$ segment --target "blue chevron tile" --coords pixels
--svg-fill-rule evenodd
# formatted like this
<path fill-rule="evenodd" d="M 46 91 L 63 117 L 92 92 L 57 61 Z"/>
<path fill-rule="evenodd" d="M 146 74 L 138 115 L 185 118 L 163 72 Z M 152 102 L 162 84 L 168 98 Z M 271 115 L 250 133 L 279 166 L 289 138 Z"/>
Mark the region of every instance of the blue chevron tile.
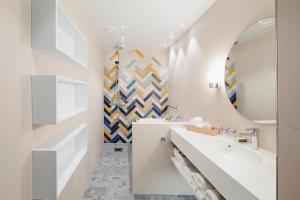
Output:
<path fill-rule="evenodd" d="M 166 98 L 162 101 L 161 100 L 160 105 L 163 105 L 167 103 L 168 101 L 168 97 Z"/>
<path fill-rule="evenodd" d="M 155 84 L 157 83 L 152 82 L 152 85 L 159 91 L 163 90 Z"/>
<path fill-rule="evenodd" d="M 158 77 L 153 73 L 152 72 L 152 77 L 156 79 L 160 84 L 161 80 L 159 77 Z"/>
<path fill-rule="evenodd" d="M 136 82 L 135 78 L 134 80 L 133 80 L 128 84 L 127 89 L 130 89 Z"/>
<path fill-rule="evenodd" d="M 130 67 L 134 66 L 135 62 L 136 64 L 136 59 L 132 59 L 128 65 L 127 64 L 127 68 L 132 68 Z"/>

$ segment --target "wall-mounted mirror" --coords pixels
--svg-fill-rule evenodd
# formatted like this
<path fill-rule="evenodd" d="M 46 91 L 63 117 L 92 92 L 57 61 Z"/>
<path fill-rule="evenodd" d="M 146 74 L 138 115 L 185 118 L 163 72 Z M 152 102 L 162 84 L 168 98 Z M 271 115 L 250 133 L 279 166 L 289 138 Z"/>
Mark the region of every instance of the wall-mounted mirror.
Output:
<path fill-rule="evenodd" d="M 275 17 L 271 18 L 263 19 L 251 26 L 244 32 L 240 36 L 233 45 L 233 46 L 228 56 L 225 68 L 225 84 L 228 98 L 235 109 L 247 118 L 258 123 L 269 124 L 276 124 L 276 71 L 277 55 L 276 40 Z"/>

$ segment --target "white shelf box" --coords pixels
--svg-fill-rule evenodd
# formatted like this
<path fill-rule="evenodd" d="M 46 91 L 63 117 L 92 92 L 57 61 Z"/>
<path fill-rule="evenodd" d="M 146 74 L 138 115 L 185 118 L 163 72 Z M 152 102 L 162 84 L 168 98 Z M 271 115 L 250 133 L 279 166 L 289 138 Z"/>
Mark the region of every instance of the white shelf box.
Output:
<path fill-rule="evenodd" d="M 87 108 L 87 83 L 83 81 L 76 80 L 60 76 L 52 75 L 35 75 L 31 77 L 32 97 L 32 123 L 37 125 L 48 124 L 57 124 L 86 110 Z"/>
<path fill-rule="evenodd" d="M 88 128 L 87 124 L 80 124 L 82 125 L 77 125 L 52 138 L 45 143 L 33 150 L 32 156 L 32 185 L 33 199 L 38 199 L 57 200 L 59 196 L 75 171 L 77 167 L 80 163 L 87 151 L 88 141 Z"/>
<path fill-rule="evenodd" d="M 42 50 L 49 50 L 56 53 L 59 57 L 65 61 L 70 61 L 78 66 L 83 68 L 87 68 L 87 43 L 85 38 L 84 38 L 56 0 L 32 0 L 32 48 Z"/>

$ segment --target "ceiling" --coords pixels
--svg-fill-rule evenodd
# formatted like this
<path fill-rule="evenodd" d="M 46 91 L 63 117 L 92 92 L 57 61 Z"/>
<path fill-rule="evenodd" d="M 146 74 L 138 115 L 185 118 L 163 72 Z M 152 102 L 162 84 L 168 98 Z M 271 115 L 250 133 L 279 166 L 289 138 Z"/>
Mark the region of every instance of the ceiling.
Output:
<path fill-rule="evenodd" d="M 90 21 L 90 23 L 96 31 L 99 42 L 105 50 L 112 50 L 116 45 L 124 43 L 125 49 L 150 49 L 167 48 L 192 26 L 197 20 L 216 0 L 79 0 Z"/>

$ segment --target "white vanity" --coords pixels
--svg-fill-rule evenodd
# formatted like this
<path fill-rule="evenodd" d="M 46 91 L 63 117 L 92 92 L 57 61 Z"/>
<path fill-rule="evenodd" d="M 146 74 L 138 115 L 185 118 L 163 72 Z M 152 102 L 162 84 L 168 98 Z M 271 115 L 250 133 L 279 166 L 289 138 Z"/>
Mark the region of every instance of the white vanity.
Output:
<path fill-rule="evenodd" d="M 226 199 L 231 200 L 276 200 L 276 156 L 273 154 L 262 150 L 256 151 L 246 144 L 240 144 L 222 136 L 210 136 L 191 132 L 183 128 L 171 128 L 171 140 L 184 155 L 190 160 Z"/>
<path fill-rule="evenodd" d="M 180 176 L 171 162 L 172 148 L 175 145 L 211 183 L 227 200 L 276 200 L 276 155 L 262 150 L 257 151 L 247 144 L 240 144 L 224 136 L 210 136 L 189 131 L 184 128 L 185 123 L 179 122 L 170 122 L 162 120 L 146 119 L 137 122 L 133 124 L 133 193 L 144 194 L 193 194 L 193 192 L 187 183 Z M 165 141 L 160 140 L 165 137 Z"/>

